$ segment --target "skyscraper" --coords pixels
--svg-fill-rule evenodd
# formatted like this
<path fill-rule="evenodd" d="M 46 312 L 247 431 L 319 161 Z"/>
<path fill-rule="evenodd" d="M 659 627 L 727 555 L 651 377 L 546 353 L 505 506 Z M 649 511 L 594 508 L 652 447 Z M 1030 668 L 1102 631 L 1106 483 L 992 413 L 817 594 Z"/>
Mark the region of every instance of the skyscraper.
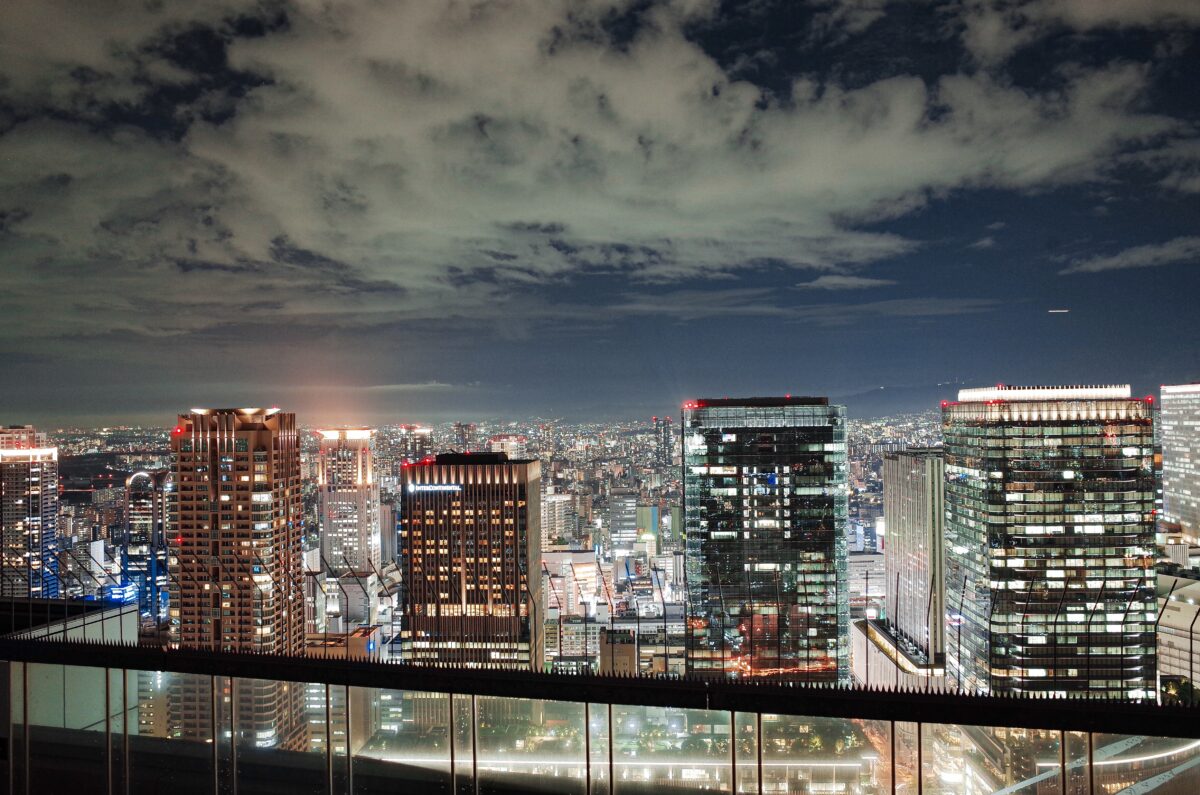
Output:
<path fill-rule="evenodd" d="M 663 417 L 652 417 L 655 439 L 655 454 L 656 462 L 661 466 L 670 466 L 673 460 L 675 446 L 674 442 L 675 438 L 672 417 L 667 416 Z"/>
<path fill-rule="evenodd" d="M 31 426 L 11 426 L 0 430 L 0 562 L 0 595 L 7 597 L 57 597 L 59 593 L 56 528 L 58 511 L 58 449 L 48 445 L 45 434 L 38 432 Z"/>
<path fill-rule="evenodd" d="M 321 439 L 318 462 L 318 509 L 322 555 L 335 572 L 370 572 L 380 567 L 380 502 L 379 487 L 374 475 L 372 445 L 374 432 L 371 428 L 320 430 Z"/>
<path fill-rule="evenodd" d="M 196 409 L 179 417 L 171 435 L 177 493 L 173 538 L 168 543 L 172 571 L 170 614 L 177 626 L 177 643 L 183 647 L 225 651 L 250 651 L 300 656 L 304 649 L 304 606 L 301 557 L 303 529 L 299 447 L 294 414 L 273 409 Z M 258 747 L 304 748 L 303 688 L 286 683 L 238 679 L 230 692 L 239 740 Z M 172 717 L 185 736 L 205 737 L 212 727 L 192 715 L 208 715 L 207 709 L 198 709 L 209 695 L 203 688 L 185 682 L 171 694 Z"/>
<path fill-rule="evenodd" d="M 888 532 L 884 555 L 884 578 L 885 608 L 889 627 L 915 646 L 915 651 L 926 662 L 933 664 L 941 660 L 944 650 L 944 620 L 943 599 L 945 587 L 943 545 L 944 521 L 944 469 L 941 448 L 884 453 L 883 465 L 884 509 Z"/>
<path fill-rule="evenodd" d="M 685 402 L 683 411 L 684 501 L 689 599 L 689 669 L 695 673 L 789 678 L 814 681 L 849 681 L 847 558 L 846 525 L 847 515 L 845 409 L 822 398 L 788 397 L 776 398 L 714 399 Z"/>
<path fill-rule="evenodd" d="M 633 551 L 637 538 L 637 507 L 639 492 L 635 487 L 616 487 L 611 490 L 606 518 L 611 553 L 615 556 L 627 556 Z"/>
<path fill-rule="evenodd" d="M 1200 544 L 1200 384 L 1164 385 L 1161 389 L 1160 417 L 1162 450 L 1163 522 L 1165 532 L 1180 535 L 1189 544 Z"/>
<path fill-rule="evenodd" d="M 1143 698 L 1154 696 L 1154 445 L 1151 400 L 1131 399 L 1129 386 L 1011 387 L 960 390 L 958 402 L 943 405 L 943 434 L 945 443 L 947 679 L 965 690 L 996 693 L 1044 692 L 1102 697 Z"/>
<path fill-rule="evenodd" d="M 411 465 L 403 468 L 400 555 L 404 593 L 401 606 L 401 652 L 404 659 L 417 662 L 444 661 L 462 665 L 524 668 L 539 665 L 543 656 L 540 635 L 534 631 L 540 626 L 540 463 L 535 460 L 509 460 L 503 453 L 441 454 L 432 462 Z"/>
<path fill-rule="evenodd" d="M 125 493 L 125 524 L 120 547 L 121 567 L 128 581 L 137 588 L 139 608 L 142 615 L 159 622 L 167 617 L 169 582 L 166 539 L 170 522 L 170 508 L 168 501 L 174 497 L 174 485 L 169 471 L 148 472 L 138 471 L 127 477 Z"/>

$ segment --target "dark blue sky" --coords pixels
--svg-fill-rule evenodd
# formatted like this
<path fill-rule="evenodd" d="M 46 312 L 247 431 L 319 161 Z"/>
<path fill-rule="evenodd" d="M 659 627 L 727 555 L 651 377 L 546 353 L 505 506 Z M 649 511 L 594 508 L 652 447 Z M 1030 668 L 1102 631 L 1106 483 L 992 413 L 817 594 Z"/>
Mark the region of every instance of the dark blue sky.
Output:
<path fill-rule="evenodd" d="M 194 404 L 287 406 L 312 423 L 548 415 L 580 419 L 664 414 L 686 397 L 781 393 L 830 394 L 859 416 L 931 406 L 961 384 L 1130 381 L 1139 393 L 1200 376 L 1195 301 L 1200 275 L 1200 5 L 1191 0 L 883 2 L 879 0 L 429 3 L 166 3 L 89 4 L 19 0 L 0 8 L 0 423 L 163 422 Z"/>

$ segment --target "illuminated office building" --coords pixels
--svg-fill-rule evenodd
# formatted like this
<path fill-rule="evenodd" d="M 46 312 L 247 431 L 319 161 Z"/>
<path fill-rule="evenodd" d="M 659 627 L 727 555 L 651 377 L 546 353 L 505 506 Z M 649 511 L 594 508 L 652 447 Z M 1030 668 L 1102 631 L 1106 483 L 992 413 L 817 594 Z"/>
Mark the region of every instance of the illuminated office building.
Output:
<path fill-rule="evenodd" d="M 636 488 L 620 487 L 611 490 L 607 514 L 607 524 L 611 551 L 615 557 L 625 557 L 631 554 L 638 539 L 637 512 L 639 493 Z"/>
<path fill-rule="evenodd" d="M 56 529 L 58 510 L 58 449 L 48 445 L 46 436 L 30 426 L 0 427 L 0 595 L 7 597 L 58 597 L 59 591 Z"/>
<path fill-rule="evenodd" d="M 166 619 L 169 584 L 166 538 L 170 521 L 169 501 L 174 495 L 173 482 L 169 471 L 150 472 L 140 471 L 127 477 L 125 492 L 125 524 L 120 546 L 121 568 L 127 582 L 137 589 L 140 614 L 158 621 Z"/>
<path fill-rule="evenodd" d="M 945 468 L 946 635 L 947 679 L 964 690 L 995 693 L 1039 693 L 1121 698 L 1153 698 L 1155 669 L 1154 540 L 1154 444 L 1151 399 L 1131 399 L 1129 386 L 1000 387 L 960 390 L 959 401 L 942 406 Z"/>
<path fill-rule="evenodd" d="M 1200 544 L 1200 384 L 1165 385 L 1161 387 L 1160 425 L 1162 450 L 1163 530 L 1170 535 L 1176 535 L 1192 545 Z"/>
<path fill-rule="evenodd" d="M 689 611 L 688 668 L 694 674 L 792 678 L 811 681 L 849 681 L 849 595 L 847 585 L 847 514 L 845 409 L 822 398 L 790 397 L 702 400 L 684 403 L 682 427 Z"/>
<path fill-rule="evenodd" d="M 434 462 L 410 465 L 403 469 L 400 542 L 399 549 L 404 595 L 401 601 L 401 649 L 403 659 L 419 662 L 445 661 L 467 666 L 536 667 L 541 662 L 540 617 L 540 463 L 535 460 L 510 460 L 502 453 L 440 454 Z"/>
<path fill-rule="evenodd" d="M 334 572 L 370 572 L 378 569 L 380 562 L 380 502 L 379 487 L 374 476 L 372 451 L 373 429 L 354 429 L 322 430 L 318 462 L 318 508 L 320 527 L 321 553 Z"/>
<path fill-rule="evenodd" d="M 298 439 L 294 414 L 274 409 L 196 409 L 180 416 L 171 436 L 177 494 L 173 534 L 168 543 L 172 574 L 169 610 L 178 646 L 205 650 L 255 652 L 300 656 L 305 650 L 305 619 L 301 544 L 304 530 Z M 303 688 L 283 682 L 241 679 L 231 693 L 226 679 L 224 695 L 232 699 L 239 740 L 255 747 L 304 748 Z M 210 697 L 206 683 L 189 679 L 172 691 L 172 720 L 185 737 L 210 737 L 211 727 L 188 716 L 202 714 L 201 703 Z"/>

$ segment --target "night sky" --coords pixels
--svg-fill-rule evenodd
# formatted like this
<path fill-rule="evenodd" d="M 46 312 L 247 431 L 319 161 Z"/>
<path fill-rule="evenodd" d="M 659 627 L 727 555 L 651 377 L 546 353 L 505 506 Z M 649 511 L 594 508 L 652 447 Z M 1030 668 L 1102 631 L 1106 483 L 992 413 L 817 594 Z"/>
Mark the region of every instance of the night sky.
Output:
<path fill-rule="evenodd" d="M 960 384 L 1133 382 L 1137 395 L 1200 376 L 1200 3 L 1195 0 L 968 0 L 940 2 L 864 0 L 388 2 L 262 2 L 6 0 L 0 13 L 0 424 L 166 423 L 193 405 L 278 405 L 298 412 L 301 422 L 371 422 L 541 416 L 604 419 L 676 412 L 685 397 L 786 393 L 832 395 L 859 417 L 934 406 Z"/>

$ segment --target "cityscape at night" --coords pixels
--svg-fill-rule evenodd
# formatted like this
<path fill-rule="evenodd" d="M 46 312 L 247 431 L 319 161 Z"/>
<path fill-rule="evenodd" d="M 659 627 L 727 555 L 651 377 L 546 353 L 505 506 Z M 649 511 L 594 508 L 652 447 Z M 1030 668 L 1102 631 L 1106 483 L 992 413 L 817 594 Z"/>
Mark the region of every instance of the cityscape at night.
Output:
<path fill-rule="evenodd" d="M 1192 795 L 1200 791 L 1200 331 L 1200 3 L 1196 0 L 377 0 L 10 0 L 0 13 L 0 792 L 126 795 L 276 793 L 935 795 Z"/>

